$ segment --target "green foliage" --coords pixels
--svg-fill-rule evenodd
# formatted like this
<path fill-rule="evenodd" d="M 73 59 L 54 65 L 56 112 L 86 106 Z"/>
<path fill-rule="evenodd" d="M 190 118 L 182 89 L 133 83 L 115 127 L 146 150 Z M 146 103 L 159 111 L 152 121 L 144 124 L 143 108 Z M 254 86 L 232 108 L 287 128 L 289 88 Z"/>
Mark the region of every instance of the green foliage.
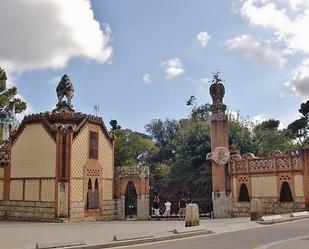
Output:
<path fill-rule="evenodd" d="M 209 114 L 209 105 L 204 105 L 197 107 L 195 103 L 196 99 L 193 95 L 187 102 L 187 105 L 194 105 L 191 111 L 191 117 L 177 121 L 173 120 L 153 120 L 145 126 L 146 131 L 152 136 L 159 149 L 158 153 L 151 158 L 152 164 L 151 174 L 153 175 L 152 179 L 156 181 L 151 183 L 154 185 L 165 185 L 168 183 L 179 180 L 186 175 L 190 174 L 204 162 L 206 158 L 206 154 L 210 151 L 210 122 L 208 122 Z M 165 165 L 165 174 L 160 176 L 157 172 L 157 167 L 163 164 Z"/>
<path fill-rule="evenodd" d="M 212 186 L 212 177 L 211 170 L 205 170 L 205 169 L 200 171 L 195 174 L 193 179 L 188 182 L 188 188 L 190 193 L 192 193 L 192 198 L 206 198 L 211 199 L 212 191 L 211 184 Z"/>
<path fill-rule="evenodd" d="M 280 122 L 279 120 L 271 119 L 264 121 L 256 126 L 255 129 L 255 130 L 260 129 L 265 129 L 278 130 L 278 129 Z"/>
<path fill-rule="evenodd" d="M 241 154 L 249 152 L 261 157 L 267 156 L 273 150 L 285 150 L 293 148 L 293 142 L 291 138 L 291 133 L 287 130 L 280 130 L 278 129 L 280 122 L 279 120 L 270 119 L 262 122 L 262 123 L 255 125 L 255 126 L 246 121 L 241 122 L 233 120 L 229 120 L 229 128 L 230 144 L 232 143 L 237 144 L 240 148 Z"/>
<path fill-rule="evenodd" d="M 121 127 L 118 123 L 117 120 L 112 120 L 109 122 L 111 126 L 112 131 L 113 130 L 121 129 Z"/>
<path fill-rule="evenodd" d="M 306 102 L 301 104 L 301 109 L 300 107 L 299 111 L 303 116 L 308 118 L 309 114 L 309 100 Z"/>
<path fill-rule="evenodd" d="M 20 113 L 26 110 L 27 106 L 25 102 L 20 99 L 15 97 L 17 93 L 17 87 L 7 88 L 7 82 L 6 84 L 7 78 L 7 76 L 5 71 L 0 67 L 0 108 L 5 108 L 10 101 L 14 101 L 15 103 L 15 111 L 16 113 Z M 2 142 L 2 127 L 0 127 L 0 139 Z"/>
<path fill-rule="evenodd" d="M 0 108 L 4 108 L 9 102 L 11 100 L 13 100 L 15 103 L 15 111 L 16 113 L 20 113 L 24 111 L 27 107 L 26 103 L 19 98 L 15 98 L 15 96 L 17 93 L 17 88 L 15 87 L 9 88 L 8 89 L 6 84 L 7 78 L 6 72 L 0 67 Z"/>
<path fill-rule="evenodd" d="M 144 138 L 136 132 L 134 132 L 128 129 L 123 130 L 119 129 L 113 131 L 113 134 L 116 135 L 115 146 L 115 166 L 135 166 L 139 163 L 147 163 L 149 159 L 153 154 L 157 152 L 157 148 L 152 140 Z"/>
<path fill-rule="evenodd" d="M 294 121 L 290 124 L 289 124 L 288 128 L 291 132 L 292 136 L 294 139 L 298 139 L 299 144 L 303 147 L 308 147 L 309 149 L 309 138 L 308 134 L 309 126 L 309 100 L 306 102 L 301 104 L 299 111 L 302 115 L 300 118 Z"/>
<path fill-rule="evenodd" d="M 269 153 L 273 150 L 279 150 L 283 151 L 289 149 L 291 149 L 293 146 L 292 140 L 289 131 L 285 130 L 279 130 L 272 125 L 268 126 L 273 121 L 269 122 L 269 120 L 263 122 L 254 129 L 254 147 L 252 151 L 255 155 L 260 156 L 268 156 Z"/>
<path fill-rule="evenodd" d="M 145 127 L 146 132 L 150 134 L 156 142 L 157 145 L 162 148 L 165 148 L 169 143 L 172 140 L 176 137 L 178 126 L 178 122 L 174 120 L 165 119 L 167 120 L 163 121 L 160 119 L 157 119 L 153 120 L 148 124 Z"/>
<path fill-rule="evenodd" d="M 242 122 L 235 120 L 229 120 L 229 143 L 232 144 L 232 143 L 238 145 L 240 148 L 241 155 L 247 152 L 251 152 L 254 150 L 254 146 L 253 135 L 250 130 L 246 125 L 244 122 Z"/>

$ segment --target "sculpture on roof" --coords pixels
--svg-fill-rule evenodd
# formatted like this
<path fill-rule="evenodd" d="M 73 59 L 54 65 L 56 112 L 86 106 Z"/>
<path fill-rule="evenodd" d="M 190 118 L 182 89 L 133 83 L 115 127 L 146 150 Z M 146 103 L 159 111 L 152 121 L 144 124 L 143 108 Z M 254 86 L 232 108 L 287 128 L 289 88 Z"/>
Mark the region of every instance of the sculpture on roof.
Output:
<path fill-rule="evenodd" d="M 72 99 L 74 94 L 74 90 L 73 85 L 70 80 L 67 74 L 64 74 L 56 89 L 57 94 L 58 98 L 58 105 L 62 105 L 65 103 L 71 108 L 73 107 L 72 103 L 71 102 Z M 67 98 L 67 102 L 68 103 L 62 101 L 65 95 Z"/>
<path fill-rule="evenodd" d="M 223 82 L 221 78 L 219 77 L 219 73 L 217 70 L 217 72 L 213 74 L 213 80 L 210 82 L 212 83 L 210 87 L 210 93 L 213 102 L 211 106 L 211 111 L 212 109 L 213 114 L 224 113 L 224 112 L 226 109 L 226 105 L 223 104 L 223 98 L 225 94 L 225 88 L 223 84 L 221 83 Z"/>

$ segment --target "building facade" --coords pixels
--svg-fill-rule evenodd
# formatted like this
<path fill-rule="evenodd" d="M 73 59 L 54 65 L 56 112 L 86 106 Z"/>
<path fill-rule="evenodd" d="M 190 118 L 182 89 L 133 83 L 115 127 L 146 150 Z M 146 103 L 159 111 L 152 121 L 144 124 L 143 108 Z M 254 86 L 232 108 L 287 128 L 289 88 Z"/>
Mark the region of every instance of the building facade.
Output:
<path fill-rule="evenodd" d="M 123 207 L 118 207 L 118 203 L 115 184 L 122 184 L 117 175 L 115 180 L 114 151 L 115 136 L 107 130 L 102 118 L 96 116 L 79 113 L 74 111 L 71 101 L 74 92 L 72 84 L 66 74 L 57 87 L 59 102 L 53 111 L 26 116 L 17 129 L 12 132 L 9 141 L 0 149 L 0 218 L 14 220 L 42 220 L 49 221 L 70 219 L 71 220 L 98 220 L 124 218 L 122 213 Z M 143 218 L 148 218 L 149 208 L 138 211 L 144 214 Z M 149 171 L 147 176 L 142 176 L 149 186 Z M 61 101 L 65 94 L 68 101 Z M 148 197 L 149 189 L 144 195 Z M 134 186 L 138 191 L 138 186 Z"/>

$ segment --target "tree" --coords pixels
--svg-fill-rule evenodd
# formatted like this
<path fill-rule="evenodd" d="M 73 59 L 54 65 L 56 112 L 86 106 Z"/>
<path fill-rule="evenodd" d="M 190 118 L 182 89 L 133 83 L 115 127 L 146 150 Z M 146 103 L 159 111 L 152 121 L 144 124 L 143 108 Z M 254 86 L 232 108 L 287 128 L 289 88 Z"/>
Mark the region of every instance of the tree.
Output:
<path fill-rule="evenodd" d="M 145 128 L 146 132 L 150 134 L 156 142 L 159 147 L 165 148 L 169 142 L 175 138 L 177 133 L 178 126 L 178 122 L 174 120 L 165 119 L 167 120 L 163 121 L 160 119 L 155 119 L 145 126 Z"/>
<path fill-rule="evenodd" d="M 302 115 L 300 118 L 294 121 L 290 124 L 289 123 L 288 129 L 291 131 L 293 138 L 298 139 L 299 142 L 302 147 L 309 147 L 309 138 L 308 134 L 309 124 L 309 100 L 306 102 L 301 104 L 299 111 Z"/>
<path fill-rule="evenodd" d="M 249 128 L 247 127 L 245 122 L 242 122 L 237 120 L 233 120 L 231 119 L 228 124 L 229 128 L 229 144 L 235 144 L 239 146 L 240 148 L 240 153 L 243 154 L 249 152 L 253 152 L 254 148 L 254 145 L 253 136 Z"/>
<path fill-rule="evenodd" d="M 27 106 L 25 102 L 20 99 L 15 97 L 17 93 L 17 87 L 7 88 L 7 76 L 5 71 L 0 67 L 0 108 L 4 108 L 10 101 L 14 101 L 15 103 L 15 111 L 16 113 L 20 113 L 26 110 Z"/>
<path fill-rule="evenodd" d="M 118 123 L 117 120 L 112 120 L 108 123 L 110 123 L 111 127 L 112 130 L 116 130 L 121 129 L 121 127 Z"/>
<path fill-rule="evenodd" d="M 254 142 L 253 153 L 258 156 L 266 156 L 273 150 L 281 150 L 283 151 L 292 148 L 293 144 L 289 131 L 285 130 L 280 130 L 278 129 L 280 121 L 272 119 L 264 121 L 256 126 L 253 130 L 253 140 Z"/>
<path fill-rule="evenodd" d="M 116 136 L 115 145 L 115 165 L 120 166 L 135 166 L 141 163 L 143 164 L 148 162 L 149 158 L 159 150 L 151 139 L 146 139 L 144 138 L 136 132 L 134 132 L 128 129 L 122 130 L 124 129 L 118 129 L 111 132 Z"/>

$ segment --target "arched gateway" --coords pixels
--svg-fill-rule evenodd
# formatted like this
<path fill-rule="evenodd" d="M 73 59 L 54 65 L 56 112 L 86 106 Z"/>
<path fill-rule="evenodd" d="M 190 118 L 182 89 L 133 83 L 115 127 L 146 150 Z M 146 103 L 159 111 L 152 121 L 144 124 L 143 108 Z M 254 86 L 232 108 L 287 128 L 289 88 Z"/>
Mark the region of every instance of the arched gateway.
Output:
<path fill-rule="evenodd" d="M 126 188 L 125 195 L 125 218 L 136 218 L 137 214 L 137 195 L 135 186 L 133 182 L 131 181 L 129 181 Z"/>
<path fill-rule="evenodd" d="M 118 212 L 118 217 L 123 219 L 128 218 L 149 219 L 149 167 L 145 166 L 137 167 L 129 167 L 124 166 L 115 168 L 115 193 L 117 201 Z"/>

